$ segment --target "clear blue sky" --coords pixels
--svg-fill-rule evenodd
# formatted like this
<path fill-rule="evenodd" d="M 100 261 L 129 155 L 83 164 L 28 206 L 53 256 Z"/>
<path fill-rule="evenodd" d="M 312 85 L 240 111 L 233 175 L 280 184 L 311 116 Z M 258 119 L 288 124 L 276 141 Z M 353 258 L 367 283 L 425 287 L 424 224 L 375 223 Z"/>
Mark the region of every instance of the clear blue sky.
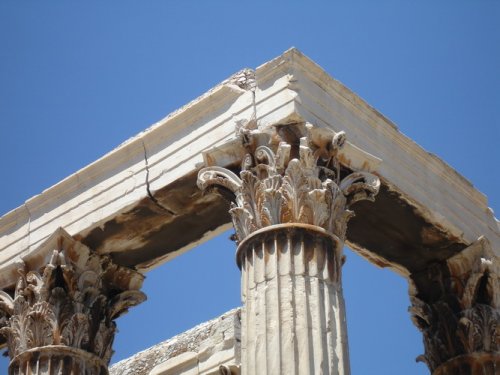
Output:
<path fill-rule="evenodd" d="M 398 125 L 400 130 L 430 152 L 435 153 L 460 172 L 489 197 L 490 207 L 500 213 L 498 168 L 500 125 L 500 3 L 496 1 L 403 1 L 309 1 L 238 2 L 232 1 L 194 1 L 46 2 L 2 0 L 0 8 L 0 215 L 5 213 L 89 163 L 242 68 L 259 66 L 294 45 Z M 149 273 L 144 288 L 150 300 L 118 320 L 120 332 L 115 339 L 115 362 L 239 305 L 239 272 L 234 263 L 234 245 L 227 240 L 229 233 Z M 420 335 L 409 320 L 406 281 L 388 270 L 377 269 L 350 252 L 343 272 L 353 375 L 376 374 L 428 374 L 425 365 L 413 362 L 423 351 Z M 7 360 L 0 360 L 0 373 L 6 373 Z"/>

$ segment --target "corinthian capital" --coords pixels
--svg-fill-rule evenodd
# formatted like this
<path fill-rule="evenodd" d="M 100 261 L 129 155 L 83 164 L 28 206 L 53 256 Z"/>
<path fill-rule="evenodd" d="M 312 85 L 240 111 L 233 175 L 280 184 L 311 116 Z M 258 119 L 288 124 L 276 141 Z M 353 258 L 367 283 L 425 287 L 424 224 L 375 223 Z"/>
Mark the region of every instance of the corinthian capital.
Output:
<path fill-rule="evenodd" d="M 237 237 L 240 242 L 256 230 L 276 224 L 295 223 L 309 224 L 320 227 L 342 239 L 345 237 L 346 225 L 353 213 L 349 208 L 355 202 L 364 199 L 373 200 L 379 189 L 380 181 L 376 176 L 363 172 L 352 172 L 342 168 L 336 155 L 345 143 L 345 134 L 341 132 L 316 133 L 310 125 L 302 128 L 304 134 L 294 137 L 284 132 L 268 133 L 254 129 L 238 129 L 242 142 L 247 152 L 244 158 L 239 176 L 228 169 L 214 166 L 201 169 L 198 176 L 198 185 L 202 190 L 216 188 L 223 193 L 230 193 L 233 202 L 230 211 Z"/>
<path fill-rule="evenodd" d="M 414 323 L 423 332 L 425 349 L 425 354 L 419 358 L 427 363 L 433 374 L 458 374 L 497 375 L 500 364 L 500 260 L 492 250 L 488 241 L 482 237 L 478 241 L 451 258 L 443 264 L 436 264 L 420 274 L 412 275 L 413 283 L 411 290 L 412 307 L 410 309 Z"/>
<path fill-rule="evenodd" d="M 42 374 L 55 373 L 59 370 L 65 373 L 82 373 L 97 374 L 108 366 L 112 353 L 112 344 L 116 328 L 114 320 L 129 308 L 145 300 L 145 296 L 139 289 L 143 280 L 143 276 L 132 270 L 115 265 L 109 257 L 97 255 L 82 244 L 72 239 L 67 233 L 60 229 L 42 246 L 36 257 L 18 263 L 19 278 L 13 296 L 0 290 L 0 307 L 6 318 L 4 326 L 0 331 L 7 339 L 8 351 L 11 359 L 10 372 L 17 373 L 15 368 L 22 369 L 21 374 L 27 368 L 53 368 Z M 63 362 L 67 364 L 68 360 L 62 358 L 71 358 L 71 369 L 59 368 Z"/>

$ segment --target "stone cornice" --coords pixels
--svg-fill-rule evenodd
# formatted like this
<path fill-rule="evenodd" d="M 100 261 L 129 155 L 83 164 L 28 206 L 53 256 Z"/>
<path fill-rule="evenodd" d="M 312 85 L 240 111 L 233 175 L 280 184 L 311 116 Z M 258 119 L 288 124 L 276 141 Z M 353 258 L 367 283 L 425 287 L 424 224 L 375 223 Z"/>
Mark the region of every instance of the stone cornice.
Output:
<path fill-rule="evenodd" d="M 467 180 L 437 156 L 428 152 L 398 130 L 397 126 L 345 86 L 330 76 L 314 62 L 306 58 L 297 50 L 292 50 L 276 65 L 286 66 L 283 60 L 290 61 L 290 66 L 287 71 L 289 80 L 293 81 L 293 87 L 296 94 L 294 102 L 295 108 L 295 121 L 303 121 L 312 123 L 316 126 L 329 128 L 335 131 L 344 130 L 348 133 L 351 141 L 367 152 L 384 160 L 377 173 L 394 191 L 402 192 L 406 200 L 418 210 L 427 220 L 469 243 L 474 242 L 480 235 L 486 235 L 492 243 L 500 244 L 500 236 L 499 223 L 488 208 L 486 197 Z M 439 184 L 443 186 L 453 186 L 448 193 L 436 199 L 429 191 L 429 184 Z"/>
<path fill-rule="evenodd" d="M 234 138 L 234 124 L 243 119 L 255 118 L 263 128 L 273 125 L 309 122 L 320 128 L 336 131 L 345 129 L 352 144 L 347 144 L 339 159 L 344 166 L 355 169 L 368 160 L 367 170 L 378 175 L 387 189 L 409 205 L 415 214 L 461 245 L 468 245 L 481 235 L 485 235 L 496 249 L 500 248 L 498 224 L 488 208 L 485 197 L 443 161 L 427 152 L 397 130 L 393 124 L 350 90 L 324 72 L 319 66 L 295 49 L 291 50 L 252 71 L 248 70 L 234 76 L 118 147 L 100 159 L 29 200 L 21 206 L 0 218 L 0 269 L 13 269 L 16 260 L 38 248 L 59 227 L 64 227 L 72 236 L 92 245 L 96 252 L 120 254 L 124 264 L 135 266 L 145 271 L 175 256 L 218 233 L 227 222 L 225 218 L 219 218 L 214 227 L 205 227 L 182 242 L 176 248 L 163 251 L 159 245 L 151 244 L 148 232 L 125 238 L 108 236 L 106 225 L 113 226 L 133 218 L 134 212 L 146 206 L 148 212 L 156 210 L 163 216 L 154 224 L 176 222 L 178 218 L 199 215 L 200 210 L 215 203 L 202 196 L 189 208 L 170 189 L 173 184 L 181 191 L 187 190 L 180 183 L 191 183 L 198 170 L 206 165 L 202 155 L 205 150 L 226 147 Z M 404 268 L 383 259 L 374 249 L 354 241 L 349 244 L 377 264 L 394 267 L 404 274 Z M 0 277 L 0 288 L 13 287 L 12 279 Z M 229 147 L 224 153 L 236 160 L 240 155 Z M 367 151 L 362 154 L 353 145 Z M 165 191 L 168 199 L 161 199 Z"/>

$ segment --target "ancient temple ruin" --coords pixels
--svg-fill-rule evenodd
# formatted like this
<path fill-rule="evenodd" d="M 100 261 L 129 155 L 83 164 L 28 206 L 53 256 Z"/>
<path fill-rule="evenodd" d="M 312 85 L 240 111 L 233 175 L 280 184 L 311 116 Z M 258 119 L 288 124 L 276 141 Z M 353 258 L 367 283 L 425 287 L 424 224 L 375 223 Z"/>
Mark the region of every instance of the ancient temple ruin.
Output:
<path fill-rule="evenodd" d="M 487 199 L 452 168 L 399 132 L 395 125 L 298 51 L 293 49 L 253 70 L 243 70 L 90 165 L 0 218 L 0 298 L 2 346 L 7 346 L 10 358 L 9 374 L 98 374 L 177 375 L 350 374 L 341 273 L 344 243 L 377 266 L 390 268 L 409 281 L 412 319 L 422 333 L 425 349 L 423 357 L 433 375 L 457 374 L 492 375 L 500 374 L 500 345 L 499 224 L 487 206 Z M 235 231 L 237 267 L 241 270 L 242 307 L 191 331 L 109 367 L 116 318 L 146 299 L 140 288 L 146 272 L 232 226 Z M 184 340 L 190 340 L 190 351 L 180 350 Z"/>

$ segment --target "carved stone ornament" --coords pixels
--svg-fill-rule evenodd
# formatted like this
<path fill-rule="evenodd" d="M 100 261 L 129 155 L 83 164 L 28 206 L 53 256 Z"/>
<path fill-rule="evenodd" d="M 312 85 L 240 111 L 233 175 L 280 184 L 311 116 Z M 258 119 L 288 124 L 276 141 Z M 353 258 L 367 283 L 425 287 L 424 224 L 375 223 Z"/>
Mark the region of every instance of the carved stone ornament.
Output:
<path fill-rule="evenodd" d="M 239 176 L 229 169 L 212 165 L 199 171 L 198 184 L 201 190 L 214 189 L 232 201 L 230 210 L 238 243 L 237 262 L 242 272 L 241 359 L 243 373 L 248 375 L 297 373 L 305 375 L 324 374 L 349 374 L 349 367 L 345 313 L 341 284 L 342 251 L 348 221 L 354 214 L 349 208 L 356 202 L 363 199 L 373 200 L 379 189 L 380 181 L 376 176 L 363 172 L 353 172 L 340 165 L 338 153 L 345 143 L 345 134 L 317 128 L 304 124 L 290 124 L 260 129 L 254 121 L 237 126 L 237 135 L 242 143 L 233 146 L 237 153 L 244 150 Z"/>
<path fill-rule="evenodd" d="M 198 185 L 202 190 L 216 188 L 223 193 L 230 192 L 232 201 L 230 212 L 239 243 L 255 231 L 268 226 L 287 223 L 300 223 L 318 226 L 342 239 L 345 237 L 346 225 L 353 212 L 349 209 L 352 204 L 363 199 L 373 200 L 379 189 L 380 183 L 379 179 L 370 173 L 360 172 L 350 173 L 342 169 L 336 157 L 338 151 L 345 144 L 345 132 L 328 132 L 320 136 L 314 133 L 311 125 L 296 127 L 289 126 L 293 131 L 287 130 L 288 125 L 284 125 L 274 133 L 268 133 L 249 126 L 238 129 L 238 133 L 247 151 L 241 166 L 239 176 L 229 169 L 213 166 L 201 169 L 198 176 Z"/>
<path fill-rule="evenodd" d="M 425 354 L 417 359 L 426 362 L 433 374 L 469 374 L 494 375 L 500 372 L 500 260 L 493 252 L 488 241 L 481 237 L 477 242 L 450 259 L 445 264 L 432 266 L 425 275 L 415 275 L 416 282 L 411 289 L 411 298 L 412 306 L 410 310 L 414 323 L 423 333 L 424 338 Z M 418 284 L 423 280 L 430 283 L 433 293 L 425 296 L 418 292 Z"/>
<path fill-rule="evenodd" d="M 113 264 L 109 257 L 97 255 L 81 244 L 73 240 L 60 229 L 54 241 L 54 235 L 51 241 L 60 244 L 49 256 L 48 262 L 39 269 L 31 269 L 26 263 L 21 261 L 18 268 L 19 276 L 13 297 L 4 291 L 0 291 L 0 308 L 6 317 L 5 326 L 0 331 L 7 339 L 8 350 L 11 361 L 9 368 L 9 374 L 78 374 L 107 374 L 107 367 L 112 354 L 112 345 L 116 329 L 115 319 L 130 308 L 145 300 L 145 295 L 138 290 L 142 284 L 143 276 L 129 269 Z"/>
<path fill-rule="evenodd" d="M 232 201 L 230 210 L 238 243 L 237 262 L 242 272 L 241 361 L 243 372 L 248 375 L 297 373 L 305 375 L 324 374 L 349 374 L 349 364 L 345 312 L 341 283 L 342 250 L 348 221 L 354 214 L 350 209 L 355 202 L 364 199 L 373 200 L 379 189 L 380 181 L 376 176 L 363 172 L 353 172 L 340 165 L 338 153 L 345 143 L 345 135 L 303 124 L 289 124 L 260 130 L 253 120 L 236 128 L 242 146 L 235 145 L 238 151 L 245 150 L 239 176 L 230 169 L 212 166 L 202 169 L 198 176 L 198 185 L 202 190 L 215 189 Z"/>

